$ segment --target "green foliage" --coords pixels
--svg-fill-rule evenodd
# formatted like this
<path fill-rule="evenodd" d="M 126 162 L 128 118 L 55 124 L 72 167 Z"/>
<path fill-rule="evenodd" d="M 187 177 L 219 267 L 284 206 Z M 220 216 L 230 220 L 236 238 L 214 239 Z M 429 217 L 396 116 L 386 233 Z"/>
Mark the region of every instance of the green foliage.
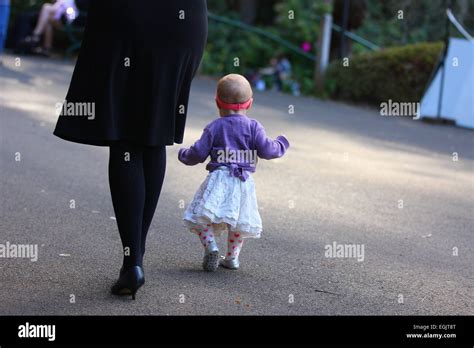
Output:
<path fill-rule="evenodd" d="M 275 5 L 277 15 L 275 19 L 276 26 L 279 28 L 280 35 L 284 38 L 298 45 L 305 41 L 314 44 L 318 38 L 319 30 L 319 21 L 315 20 L 316 16 L 324 14 L 326 8 L 321 1 L 307 0 L 286 0 Z M 288 17 L 294 14 L 294 19 Z"/>
<path fill-rule="evenodd" d="M 9 22 L 9 26 L 12 27 L 17 16 L 19 14 L 25 11 L 35 10 L 39 10 L 43 4 L 47 2 L 46 0 L 12 0 L 10 5 L 11 9 L 10 19 Z"/>
<path fill-rule="evenodd" d="M 441 45 L 420 45 L 389 49 L 379 53 L 367 54 L 367 49 L 353 42 L 351 64 L 349 68 L 342 68 L 339 62 L 334 62 L 330 67 L 326 84 L 326 94 L 318 95 L 323 98 L 328 95 L 355 100 L 377 102 L 391 97 L 415 100 L 421 95 L 437 58 Z M 313 80 L 315 63 L 287 49 L 267 38 L 221 23 L 210 20 L 208 44 L 204 54 L 202 72 L 209 75 L 220 76 L 233 72 L 243 74 L 268 66 L 271 58 L 280 53 L 286 53 L 293 67 L 293 79 L 299 82 L 302 94 L 313 94 L 315 89 Z M 365 0 L 365 18 L 362 24 L 355 32 L 365 38 L 383 47 L 397 46 L 419 42 L 441 41 L 444 34 L 446 0 Z M 315 47 L 319 32 L 320 22 L 316 18 L 329 10 L 322 0 L 255 0 L 258 15 L 254 25 L 298 46 L 305 42 L 312 45 L 312 54 L 316 54 Z M 209 11 L 232 19 L 241 20 L 241 0 L 207 0 Z M 474 24 L 474 0 L 458 0 L 453 2 L 453 12 L 468 31 L 473 32 Z M 38 9 L 47 0 L 12 0 L 12 26 L 16 14 L 27 9 Z M 62 33 L 58 33 L 56 43 L 61 43 Z M 397 18 L 401 9 L 403 13 L 403 21 Z M 240 66 L 234 66 L 235 58 L 239 59 Z M 456 29 L 452 29 L 452 34 L 457 35 Z M 272 79 L 268 78 L 267 83 L 271 85 Z M 294 13 L 294 20 L 288 17 Z"/>
<path fill-rule="evenodd" d="M 252 70 L 267 66 L 274 53 L 275 47 L 268 43 L 261 37 L 224 24 L 214 22 L 209 27 L 208 42 L 203 60 L 202 70 L 205 74 L 216 75 L 220 76 L 225 74 L 234 73 L 246 74 Z M 238 59 L 239 66 L 235 66 L 235 59 Z"/>
<path fill-rule="evenodd" d="M 233 0 L 207 0 L 207 4 L 209 9 L 214 13 L 222 15 L 229 15 L 229 12 L 237 10 L 237 1 Z"/>
<path fill-rule="evenodd" d="M 213 23 L 209 28 L 209 32 L 208 43 L 204 54 L 202 66 L 202 73 L 215 76 L 222 76 L 231 73 L 238 73 L 244 75 L 256 70 L 270 66 L 270 61 L 277 53 L 286 53 L 293 67 L 293 79 L 297 81 L 301 86 L 302 93 L 309 94 L 313 92 L 313 73 L 314 63 L 305 58 L 291 52 L 286 51 L 276 43 L 264 37 L 238 29 L 219 23 Z M 267 85 L 271 86 L 272 79 L 266 79 Z M 239 66 L 234 65 L 235 59 L 239 59 Z"/>
<path fill-rule="evenodd" d="M 410 102 L 418 102 L 421 98 L 438 59 L 443 49 L 443 43 L 423 43 L 419 44 L 391 48 L 375 53 L 365 54 L 352 58 L 348 67 L 344 67 L 341 61 L 331 63 L 327 73 L 326 88 L 331 96 L 354 101 L 360 101 L 378 104 L 389 99 Z"/>
<path fill-rule="evenodd" d="M 45 3 L 50 1 L 44 0 L 11 0 L 11 5 L 12 9 L 24 10 L 34 8 L 39 8 Z"/>
<path fill-rule="evenodd" d="M 313 76 L 315 63 L 287 49 L 265 37 L 223 24 L 210 21 L 208 43 L 203 61 L 203 73 L 219 76 L 231 73 L 245 74 L 253 70 L 269 66 L 270 59 L 279 53 L 283 53 L 287 55 L 293 67 L 293 77 L 301 86 L 301 92 L 305 94 L 313 93 L 314 87 Z M 317 40 L 319 29 L 319 22 L 315 20 L 316 16 L 321 14 L 325 9 L 321 2 L 316 2 L 312 0 L 286 0 L 278 2 L 275 8 L 276 16 L 274 25 L 261 28 L 280 37 L 298 47 L 307 42 L 314 47 Z M 219 13 L 228 18 L 239 19 L 239 14 L 233 10 L 235 4 L 217 0 L 210 0 L 209 5 L 211 12 Z M 234 67 L 234 58 L 239 58 L 241 67 Z M 290 11 L 294 15 L 294 19 L 289 19 Z M 271 79 L 267 82 L 271 85 Z"/>
<path fill-rule="evenodd" d="M 383 47 L 395 46 L 420 42 L 432 42 L 442 40 L 445 34 L 446 12 L 446 0 L 367 0 L 367 11 L 363 25 L 355 33 Z M 453 2 L 453 12 L 460 21 L 468 30 L 472 32 L 474 28 L 474 0 L 458 0 Z M 451 29 L 451 36 L 460 36 L 456 29 Z M 400 14 L 403 18 L 399 18 Z"/>

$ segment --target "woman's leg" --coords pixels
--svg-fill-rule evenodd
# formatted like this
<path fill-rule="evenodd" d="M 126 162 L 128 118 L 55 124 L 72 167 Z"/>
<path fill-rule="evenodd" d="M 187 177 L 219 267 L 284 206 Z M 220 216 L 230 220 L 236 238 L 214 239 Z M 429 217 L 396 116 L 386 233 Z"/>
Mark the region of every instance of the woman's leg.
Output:
<path fill-rule="evenodd" d="M 43 5 L 38 18 L 37 24 L 33 32 L 33 35 L 38 36 L 42 35 L 44 31 L 50 20 L 54 15 L 55 7 L 51 4 L 47 3 Z"/>
<path fill-rule="evenodd" d="M 145 202 L 145 181 L 143 161 L 144 153 L 143 147 L 121 143 L 110 147 L 109 174 L 109 181 L 113 204 L 124 253 L 124 260 L 123 265 L 125 269 L 132 266 L 142 266 L 142 254 L 141 247 L 142 225 Z"/>
<path fill-rule="evenodd" d="M 53 45 L 53 34 L 54 36 L 53 26 L 49 21 L 44 30 L 44 41 L 43 45 L 46 50 L 51 50 Z"/>
<path fill-rule="evenodd" d="M 158 147 L 147 147 L 144 149 L 143 160 L 143 164 L 145 183 L 145 201 L 142 224 L 141 245 L 141 251 L 143 256 L 145 252 L 146 237 L 155 212 L 161 191 L 166 169 L 166 146 L 160 146 Z"/>

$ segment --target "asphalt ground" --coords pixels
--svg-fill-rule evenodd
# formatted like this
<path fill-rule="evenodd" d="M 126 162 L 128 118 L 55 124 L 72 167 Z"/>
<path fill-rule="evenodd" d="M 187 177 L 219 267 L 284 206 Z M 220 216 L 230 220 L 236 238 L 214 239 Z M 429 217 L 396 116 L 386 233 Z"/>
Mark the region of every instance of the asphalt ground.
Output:
<path fill-rule="evenodd" d="M 260 161 L 255 178 L 264 231 L 261 239 L 247 242 L 241 254 L 241 269 L 236 272 L 220 269 L 214 274 L 201 271 L 202 248 L 198 240 L 182 226 L 183 202 L 187 204 L 206 175 L 204 165 L 186 167 L 177 161 L 178 146 L 168 148 L 168 167 L 161 199 L 150 230 L 145 261 L 146 285 L 138 292 L 136 301 L 110 296 L 109 289 L 118 276 L 121 260 L 121 245 L 111 202 L 107 176 L 108 149 L 66 142 L 52 135 L 56 119 L 53 106 L 64 99 L 73 68 L 72 62 L 22 57 L 20 66 L 14 66 L 14 56 L 7 56 L 4 67 L 0 69 L 0 165 L 1 169 L 0 204 L 0 243 L 38 245 L 38 261 L 22 258 L 0 258 L 0 315 L 107 315 L 111 314 L 200 315 L 204 314 L 255 315 L 291 314 L 296 315 L 473 315 L 474 132 L 450 126 L 431 125 L 406 118 L 381 116 L 376 109 L 269 92 L 256 93 L 254 108 L 250 115 L 262 122 L 271 137 L 284 133 L 292 144 L 285 158 L 271 161 Z M 217 116 L 213 101 L 215 80 L 199 76 L 193 86 L 185 142 L 188 147 L 198 138 L 203 128 Z M 326 257 L 325 247 L 334 243 L 364 246 L 364 259 Z M 290 104 L 294 106 L 295 114 L 288 113 Z M 75 200 L 75 209 L 70 208 L 70 200 Z M 219 242 L 224 251 L 225 239 Z"/>

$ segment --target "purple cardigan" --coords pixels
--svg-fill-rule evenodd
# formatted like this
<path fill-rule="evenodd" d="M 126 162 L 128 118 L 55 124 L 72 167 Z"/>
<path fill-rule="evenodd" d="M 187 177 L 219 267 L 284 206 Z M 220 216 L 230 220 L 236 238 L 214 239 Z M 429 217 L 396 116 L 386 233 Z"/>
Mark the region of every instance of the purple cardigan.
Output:
<path fill-rule="evenodd" d="M 205 168 L 211 172 L 222 166 L 228 166 L 231 175 L 239 178 L 244 182 L 248 177 L 248 172 L 255 172 L 258 158 L 267 159 L 267 160 L 282 157 L 290 145 L 287 139 L 281 135 L 274 140 L 266 136 L 265 130 L 259 122 L 244 115 L 236 114 L 232 114 L 215 120 L 206 126 L 200 139 L 194 145 L 187 149 L 180 149 L 178 157 L 181 162 L 187 165 L 195 165 L 203 162 L 210 156 L 210 161 Z"/>

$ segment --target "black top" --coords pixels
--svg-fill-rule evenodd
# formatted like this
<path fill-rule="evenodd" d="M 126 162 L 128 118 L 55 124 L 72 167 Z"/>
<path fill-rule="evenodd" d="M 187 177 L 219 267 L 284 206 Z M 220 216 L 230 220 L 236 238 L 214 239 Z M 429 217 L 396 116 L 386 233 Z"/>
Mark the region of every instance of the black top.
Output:
<path fill-rule="evenodd" d="M 166 1 L 136 0 L 94 0 L 90 5 L 84 38 L 66 99 L 68 105 L 79 106 L 84 105 L 90 108 L 77 107 L 63 110 L 76 110 L 73 114 L 66 112 L 59 117 L 54 134 L 66 140 L 90 145 L 107 146 L 117 141 L 124 141 L 148 146 L 169 145 L 182 142 L 188 107 L 188 101 L 191 83 L 200 63 L 207 38 L 207 8 L 205 0 L 178 0 Z M 96 111 L 93 116 L 80 110 Z"/>

